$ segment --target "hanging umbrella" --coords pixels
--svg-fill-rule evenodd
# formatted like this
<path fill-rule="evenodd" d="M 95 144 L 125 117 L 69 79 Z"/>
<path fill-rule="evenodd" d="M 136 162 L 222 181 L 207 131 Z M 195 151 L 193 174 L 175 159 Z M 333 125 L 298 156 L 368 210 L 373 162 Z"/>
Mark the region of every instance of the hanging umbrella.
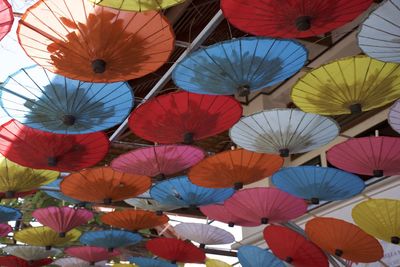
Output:
<path fill-rule="evenodd" d="M 363 191 L 365 187 L 364 181 L 357 176 L 353 174 L 333 168 L 327 168 L 315 166 L 299 166 L 295 167 L 290 167 L 282 169 L 274 174 L 271 181 L 278 188 L 294 196 L 308 200 L 311 204 L 319 204 L 320 200 L 327 201 L 342 200 L 356 195 Z"/>
<path fill-rule="evenodd" d="M 269 248 L 274 254 L 276 256 L 282 260 L 296 267 L 329 267 L 329 263 L 327 257 L 321 249 L 300 234 L 286 227 L 275 225 L 270 225 L 265 228 L 263 234 Z"/>
<path fill-rule="evenodd" d="M 258 267 L 262 266 L 275 267 L 285 267 L 285 264 L 271 253 L 264 249 L 254 246 L 241 246 L 238 251 L 237 255 L 240 263 L 243 267 Z"/>
<path fill-rule="evenodd" d="M 400 133 L 400 100 L 399 100 L 395 102 L 390 109 L 388 120 L 388 121 L 390 125 L 396 132 Z"/>
<path fill-rule="evenodd" d="M 193 146 L 183 145 L 163 145 L 137 149 L 122 155 L 115 159 L 111 163 L 111 167 L 116 170 L 123 172 L 135 174 L 144 175 L 161 179 L 168 175 L 172 175 L 182 171 L 194 165 L 200 161 L 205 157 L 205 152 L 201 149 Z"/>
<path fill-rule="evenodd" d="M 222 261 L 214 259 L 206 259 L 206 267 L 231 267 L 233 266 Z"/>
<path fill-rule="evenodd" d="M 39 169 L 46 169 L 60 171 L 70 171 L 79 170 L 94 165 L 104 158 L 108 151 L 109 147 L 109 142 L 107 137 L 103 132 L 98 132 L 89 134 L 75 135 L 54 134 L 40 131 L 23 125 L 14 120 L 12 120 L 0 126 L 0 153 L 9 159 L 21 165 L 32 168 Z"/>
<path fill-rule="evenodd" d="M 232 95 L 237 93 L 241 96 L 246 96 L 253 92 L 282 82 L 296 73 L 302 68 L 307 60 L 307 51 L 301 44 L 291 40 L 281 40 L 262 37 L 245 37 L 224 41 L 196 51 L 188 56 L 180 62 L 175 69 L 172 76 L 175 84 L 179 87 L 190 92 L 201 94 L 220 95 Z"/>
<path fill-rule="evenodd" d="M 58 233 L 60 237 L 65 237 L 65 233 L 69 231 L 78 226 L 85 224 L 93 218 L 93 213 L 87 210 L 83 209 L 76 209 L 68 207 L 49 207 L 37 209 L 33 211 L 32 216 L 40 223 L 45 226 L 49 227 Z"/>
<path fill-rule="evenodd" d="M 70 242 L 77 240 L 81 234 L 81 232 L 77 230 L 73 229 L 73 230 L 67 232 L 64 237 L 59 237 L 59 234 L 50 228 L 46 226 L 40 227 L 34 227 L 26 228 L 22 230 L 15 232 L 14 239 L 22 243 L 27 244 L 34 246 L 41 246 L 46 248 L 46 250 L 50 250 L 54 246 L 62 246 Z"/>
<path fill-rule="evenodd" d="M 332 165 L 349 172 L 365 175 L 371 175 L 377 177 L 400 174 L 400 138 L 392 137 L 363 137 L 361 138 L 352 138 L 329 149 L 327 153 L 327 159 Z"/>
<path fill-rule="evenodd" d="M 164 204 L 182 207 L 187 207 L 200 206 L 223 202 L 231 196 L 235 191 L 231 188 L 211 189 L 202 187 L 192 184 L 186 176 L 181 176 L 172 179 L 166 180 L 157 184 L 151 188 L 150 193 L 152 198 L 159 202 Z"/>
<path fill-rule="evenodd" d="M 10 233 L 14 230 L 13 229 L 10 225 L 6 224 L 0 224 L 0 237 L 7 237 L 9 233 Z"/>
<path fill-rule="evenodd" d="M 50 191 L 44 190 L 45 193 L 50 196 L 57 199 L 73 204 L 77 204 L 81 202 L 80 201 L 66 196 L 59 191 L 60 189 L 60 184 L 62 181 L 62 179 L 58 179 L 53 182 L 47 185 L 48 187 L 52 187 L 58 190 L 56 191 Z"/>
<path fill-rule="evenodd" d="M 134 263 L 141 267 L 178 267 L 178 265 L 170 263 L 166 261 L 158 259 L 147 258 L 143 257 L 132 257 L 128 260 L 132 263 Z"/>
<path fill-rule="evenodd" d="M 179 206 L 169 205 L 162 204 L 155 200 L 151 199 L 146 199 L 130 198 L 132 199 L 127 199 L 123 201 L 130 205 L 140 209 L 152 211 L 156 212 L 160 214 L 164 211 L 168 211 L 173 210 L 180 208 Z"/>
<path fill-rule="evenodd" d="M 400 97 L 400 66 L 399 64 L 383 62 L 361 55 L 346 58 L 335 61 L 322 66 L 308 73 L 304 76 L 294 85 L 291 95 L 292 99 L 296 106 L 306 112 L 310 112 L 325 115 L 356 114 L 387 105 Z"/>
<path fill-rule="evenodd" d="M 365 11 L 372 3 L 372 0 L 351 0 L 353 1 L 339 0 L 335 1 L 323 0 L 318 1 L 308 0 L 278 1 L 272 0 L 251 0 L 247 1 L 235 0 L 222 0 L 221 5 L 222 11 L 229 22 L 237 28 L 243 31 L 254 35 L 269 36 L 285 38 L 301 38 L 325 34 L 342 26 L 347 23 L 352 21 Z"/>
<path fill-rule="evenodd" d="M 14 18 L 13 11 L 11 6 L 8 2 L 7 0 L 0 0 L 0 40 L 3 39 L 6 34 L 10 31 L 13 24 Z"/>
<path fill-rule="evenodd" d="M 53 248 L 49 250 L 46 250 L 46 249 L 42 247 L 30 246 L 8 246 L 2 249 L 2 250 L 7 253 L 11 255 L 15 256 L 27 261 L 34 261 L 46 258 L 53 257 L 62 253 L 62 251 L 58 249 Z"/>
<path fill-rule="evenodd" d="M 222 188 L 233 187 L 236 189 L 241 189 L 244 184 L 249 184 L 270 176 L 282 167 L 283 163 L 283 159 L 277 155 L 261 154 L 241 149 L 227 151 L 208 157 L 190 169 L 188 176 L 192 183 L 200 186 L 212 188 Z"/>
<path fill-rule="evenodd" d="M 17 257 L 13 256 L 1 256 L 0 259 L 0 266 L 5 267 L 37 267 L 46 266 L 52 263 L 54 261 L 53 260 L 49 258 L 32 261 L 27 261 Z"/>
<path fill-rule="evenodd" d="M 0 87 L 0 99 L 2 108 L 8 116 L 13 118 L 25 125 L 42 131 L 64 134 L 81 134 L 95 132 L 110 128 L 122 122 L 128 115 L 133 106 L 134 99 L 132 90 L 127 83 L 88 83 L 70 79 L 52 73 L 36 65 L 22 69 L 10 76 Z"/>
<path fill-rule="evenodd" d="M 358 226 L 367 233 L 377 238 L 393 244 L 400 244 L 400 200 L 390 199 L 370 199 L 357 204 L 352 210 L 352 215 L 353 219 Z"/>
<path fill-rule="evenodd" d="M 108 260 L 121 254 L 118 250 L 114 250 L 111 252 L 106 249 L 101 247 L 86 246 L 83 246 L 79 247 L 70 247 L 65 249 L 64 251 L 67 255 L 78 258 L 85 261 L 90 263 L 91 265 L 95 265 L 95 263 L 103 261 Z"/>
<path fill-rule="evenodd" d="M 174 36 L 172 28 L 166 18 L 158 12 L 152 11 L 141 13 L 123 11 L 94 5 L 88 1 L 74 0 L 63 2 L 55 0 L 41 0 L 25 12 L 21 19 L 17 32 L 20 44 L 26 52 L 36 63 L 53 72 L 72 79 L 91 82 L 113 82 L 130 80 L 144 76 L 155 71 L 167 61 L 174 47 Z M 38 19 L 45 17 L 46 21 Z"/>
<path fill-rule="evenodd" d="M 186 263 L 204 263 L 205 259 L 205 253 L 200 249 L 193 245 L 192 243 L 173 238 L 156 238 L 146 242 L 146 249 L 150 251 L 153 254 L 161 258 L 171 261 L 171 263 L 175 263 L 179 262 Z"/>
<path fill-rule="evenodd" d="M 5 206 L 0 206 L 0 223 L 6 223 L 9 221 L 16 221 L 22 218 L 22 214 L 19 210 Z"/>
<path fill-rule="evenodd" d="M 148 229 L 168 223 L 169 219 L 167 215 L 158 215 L 153 212 L 140 210 L 130 210 L 126 209 L 124 210 L 107 213 L 101 216 L 101 222 L 110 225 L 114 227 L 125 229 L 125 230 L 136 231 L 143 229 Z"/>
<path fill-rule="evenodd" d="M 131 11 L 143 12 L 151 10 L 156 10 L 165 9 L 179 4 L 185 2 L 185 0 L 130 0 L 89 0 L 94 2 L 98 5 L 114 8 L 122 10 Z"/>
<path fill-rule="evenodd" d="M 174 92 L 169 94 L 161 95 L 148 101 L 133 111 L 129 119 L 129 127 L 134 134 L 146 140 L 158 143 L 174 143 L 183 142 L 189 144 L 196 140 L 203 139 L 223 132 L 227 130 L 240 119 L 242 112 L 242 108 L 239 102 L 232 97 L 228 96 L 219 96 L 201 95 L 184 92 Z"/>
<path fill-rule="evenodd" d="M 283 157 L 287 157 L 291 154 L 308 152 L 324 145 L 336 138 L 340 130 L 338 124 L 332 119 L 315 114 L 305 113 L 296 109 L 274 109 L 263 111 L 243 118 L 231 128 L 230 133 L 231 140 L 239 146 L 248 150 L 261 153 L 270 153 L 279 154 Z"/>
<path fill-rule="evenodd" d="M 229 232 L 225 230 L 208 224 L 196 223 L 180 223 L 173 228 L 179 236 L 192 241 L 199 243 L 201 248 L 203 248 L 207 245 L 212 245 L 229 244 L 234 242 L 235 240 L 234 236 Z"/>
<path fill-rule="evenodd" d="M 383 250 L 379 242 L 373 237 L 367 234 L 358 227 L 345 221 L 334 218 L 314 218 L 306 223 L 305 231 L 309 239 L 318 246 L 325 251 L 353 262 L 362 263 L 374 262 L 380 260 L 383 256 Z"/>
<path fill-rule="evenodd" d="M 305 201 L 280 190 L 275 188 L 259 187 L 256 188 L 244 189 L 235 193 L 233 196 L 224 203 L 228 211 L 245 220 L 260 224 L 285 222 L 296 218 L 304 214 L 307 210 L 307 205 Z"/>
<path fill-rule="evenodd" d="M 54 264 L 61 267 L 109 267 L 105 264 L 107 264 L 107 261 L 104 261 L 96 262 L 95 265 L 89 265 L 92 263 L 76 258 L 72 257 L 68 257 L 66 258 L 61 258 L 54 261 L 53 264 Z"/>
<path fill-rule="evenodd" d="M 140 242 L 143 238 L 139 234 L 126 231 L 116 230 L 106 230 L 102 231 L 98 231 L 86 232 L 80 237 L 80 243 L 91 246 L 94 246 L 106 248 L 110 251 L 112 251 L 116 248 L 124 247 L 136 244 Z"/>
<path fill-rule="evenodd" d="M 370 13 L 368 18 L 360 25 L 360 29 L 358 35 L 358 42 L 359 46 L 363 51 L 364 53 L 373 58 L 386 62 L 393 62 L 400 63 L 400 57 L 399 53 L 400 49 L 400 41 L 399 39 L 400 31 L 399 27 L 400 23 L 400 2 L 397 0 L 393 0 L 389 1 L 385 1 L 372 12 Z"/>
<path fill-rule="evenodd" d="M 236 226 L 234 225 L 249 227 L 258 226 L 259 224 L 258 222 L 254 222 L 246 220 L 236 216 L 235 213 L 231 213 L 226 207 L 225 205 L 217 204 L 212 204 L 214 205 L 209 205 L 200 207 L 201 212 L 208 217 L 208 219 L 214 220 L 226 223 L 231 227 Z"/>

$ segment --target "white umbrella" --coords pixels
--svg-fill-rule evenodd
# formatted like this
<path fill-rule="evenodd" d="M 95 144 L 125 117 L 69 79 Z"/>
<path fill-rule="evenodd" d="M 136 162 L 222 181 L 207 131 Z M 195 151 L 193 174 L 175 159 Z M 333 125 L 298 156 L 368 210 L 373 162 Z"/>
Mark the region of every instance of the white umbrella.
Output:
<path fill-rule="evenodd" d="M 107 261 L 105 261 L 97 262 L 94 266 L 89 264 L 89 262 L 76 258 L 72 257 L 67 257 L 69 258 L 61 258 L 53 262 L 53 264 L 54 264 L 61 267 L 104 267 L 108 266 L 106 265 Z"/>
<path fill-rule="evenodd" d="M 390 109 L 388 120 L 388 121 L 390 125 L 396 132 L 400 133 L 400 100 L 399 100 L 395 102 Z"/>
<path fill-rule="evenodd" d="M 27 261 L 33 261 L 55 256 L 62 253 L 62 251 L 58 249 L 53 248 L 49 250 L 47 250 L 43 247 L 33 246 L 8 246 L 4 248 L 3 247 L 3 251 L 9 254 L 23 259 Z"/>
<path fill-rule="evenodd" d="M 157 212 L 168 211 L 180 208 L 180 207 L 170 205 L 166 205 L 162 204 L 155 200 L 151 199 L 130 198 L 130 199 L 123 200 L 128 204 L 135 207 L 145 210 L 153 211 Z"/>

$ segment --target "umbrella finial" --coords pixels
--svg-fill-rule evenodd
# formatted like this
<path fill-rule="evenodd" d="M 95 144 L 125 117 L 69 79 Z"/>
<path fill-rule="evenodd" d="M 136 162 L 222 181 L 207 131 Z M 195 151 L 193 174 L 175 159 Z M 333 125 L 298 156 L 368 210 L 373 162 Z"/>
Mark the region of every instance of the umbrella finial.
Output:
<path fill-rule="evenodd" d="M 293 262 L 293 258 L 289 256 L 287 257 L 286 257 L 285 261 L 288 263 L 292 263 Z"/>
<path fill-rule="evenodd" d="M 306 31 L 310 29 L 311 27 L 311 17 L 309 16 L 300 16 L 295 20 L 295 24 L 298 31 Z"/>
<path fill-rule="evenodd" d="M 261 219 L 261 224 L 268 224 L 269 219 L 264 217 L 262 218 Z"/>
<path fill-rule="evenodd" d="M 280 156 L 283 157 L 288 157 L 289 155 L 289 149 L 285 148 L 281 149 L 279 151 Z"/>
<path fill-rule="evenodd" d="M 66 126 L 71 126 L 75 124 L 76 119 L 75 116 L 74 116 L 70 114 L 67 114 L 62 116 L 62 120 L 63 124 L 68 125 Z"/>
<path fill-rule="evenodd" d="M 359 103 L 353 103 L 355 104 L 351 104 L 349 107 L 351 114 L 354 115 L 362 113 L 362 105 Z"/>
<path fill-rule="evenodd" d="M 52 246 L 45 246 L 45 250 L 47 251 L 51 250 Z"/>
<path fill-rule="evenodd" d="M 65 238 L 66 237 L 66 233 L 64 232 L 60 232 L 59 235 L 60 238 Z"/>
<path fill-rule="evenodd" d="M 343 251 L 339 249 L 335 249 L 335 255 L 339 257 L 341 257 L 343 255 Z"/>
<path fill-rule="evenodd" d="M 190 132 L 188 132 L 184 134 L 183 138 L 184 140 L 184 144 L 192 144 L 194 141 L 194 134 Z"/>
<path fill-rule="evenodd" d="M 5 193 L 5 197 L 8 198 L 13 198 L 15 196 L 15 192 L 13 191 L 6 191 Z"/>
<path fill-rule="evenodd" d="M 230 227 L 234 227 L 235 223 L 234 225 L 234 222 L 228 222 L 228 226 Z"/>
<path fill-rule="evenodd" d="M 376 177 L 380 177 L 384 176 L 384 171 L 382 170 L 373 170 L 373 176 Z"/>
<path fill-rule="evenodd" d="M 53 167 L 55 167 L 56 166 L 58 161 L 57 158 L 53 156 L 54 157 L 48 157 L 48 166 Z"/>
<path fill-rule="evenodd" d="M 399 244 L 400 242 L 400 237 L 396 236 L 392 236 L 391 239 L 391 243 L 395 244 Z"/>
<path fill-rule="evenodd" d="M 318 205 L 320 202 L 319 198 L 314 197 L 310 199 L 311 204 Z"/>
<path fill-rule="evenodd" d="M 114 250 L 115 249 L 111 247 L 107 249 L 109 253 L 110 252 L 113 252 Z"/>
<path fill-rule="evenodd" d="M 238 182 L 234 184 L 234 188 L 235 190 L 239 190 L 243 188 L 243 183 L 239 182 Z"/>
<path fill-rule="evenodd" d="M 112 202 L 112 198 L 105 198 L 103 201 L 104 204 L 111 204 Z"/>
<path fill-rule="evenodd" d="M 240 97 L 244 97 L 249 95 L 250 93 L 250 87 L 247 85 L 242 85 L 238 87 L 237 91 Z"/>
<path fill-rule="evenodd" d="M 163 215 L 163 211 L 161 210 L 157 210 L 156 213 L 156 215 L 161 216 Z"/>
<path fill-rule="evenodd" d="M 92 61 L 92 69 L 94 73 L 98 73 L 99 74 L 104 73 L 106 69 L 106 62 L 102 59 L 96 59 Z"/>

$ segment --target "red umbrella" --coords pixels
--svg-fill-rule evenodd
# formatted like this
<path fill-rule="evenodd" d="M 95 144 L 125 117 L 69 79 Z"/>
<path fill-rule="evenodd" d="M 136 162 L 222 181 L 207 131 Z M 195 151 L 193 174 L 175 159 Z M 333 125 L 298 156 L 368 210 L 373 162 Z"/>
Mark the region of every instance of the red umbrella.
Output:
<path fill-rule="evenodd" d="M 211 204 L 213 205 L 201 206 L 200 208 L 201 212 L 205 215 L 210 219 L 226 223 L 231 227 L 236 226 L 234 225 L 242 226 L 251 227 L 259 225 L 259 223 L 257 222 L 251 222 L 243 219 L 234 215 L 234 214 L 227 210 L 225 206 L 220 204 Z"/>
<path fill-rule="evenodd" d="M 13 231 L 12 227 L 10 225 L 6 224 L 0 224 L 0 237 L 6 237 L 9 233 Z"/>
<path fill-rule="evenodd" d="M 120 255 L 119 251 L 115 249 L 111 252 L 106 248 L 87 246 L 82 246 L 80 247 L 71 247 L 64 250 L 65 253 L 70 256 L 78 258 L 91 263 L 92 264 L 101 261 L 108 260 L 116 256 Z"/>
<path fill-rule="evenodd" d="M 41 131 L 27 127 L 14 120 L 12 120 L 0 126 L 0 153 L 12 161 L 24 166 L 37 169 L 47 169 L 61 171 L 73 171 L 82 169 L 94 165 L 104 158 L 109 148 L 109 142 L 106 135 L 101 132 L 75 135 L 55 134 Z"/>
<path fill-rule="evenodd" d="M 12 196 L 8 194 L 6 193 L 8 192 L 0 192 L 0 199 L 17 198 L 23 198 L 27 196 L 35 194 L 38 191 L 34 190 L 30 190 L 32 191 L 20 192 L 15 192 Z"/>
<path fill-rule="evenodd" d="M 15 256 L 3 256 L 1 257 L 0 258 L 0 266 L 5 267 L 38 267 L 45 266 L 50 264 L 54 261 L 53 260 L 49 258 L 31 261 L 27 261 L 22 259 Z"/>
<path fill-rule="evenodd" d="M 0 40 L 4 38 L 4 37 L 11 29 L 14 19 L 12 8 L 10 4 L 5 0 L 0 0 Z"/>
<path fill-rule="evenodd" d="M 188 143 L 221 133 L 227 130 L 240 119 L 242 112 L 242 108 L 239 102 L 232 97 L 228 96 L 216 96 L 195 94 L 181 91 L 159 96 L 151 100 L 140 106 L 132 112 L 129 121 L 129 126 L 133 133 L 144 139 L 159 143 L 176 143 L 181 142 Z"/>
<path fill-rule="evenodd" d="M 300 234 L 288 228 L 282 226 L 272 225 L 266 227 L 264 230 L 264 238 L 274 255 L 296 267 L 307 267 L 311 266 L 316 267 L 328 267 L 329 265 L 327 257 L 320 248 Z"/>

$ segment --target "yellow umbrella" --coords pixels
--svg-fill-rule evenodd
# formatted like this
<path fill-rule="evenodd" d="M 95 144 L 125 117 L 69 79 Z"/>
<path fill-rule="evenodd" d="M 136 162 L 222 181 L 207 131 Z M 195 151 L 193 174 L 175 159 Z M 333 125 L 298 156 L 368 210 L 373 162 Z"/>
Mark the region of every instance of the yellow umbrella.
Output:
<path fill-rule="evenodd" d="M 158 10 L 167 8 L 184 2 L 186 0 L 89 0 L 99 5 L 127 11 L 136 11 L 140 12 L 152 10 Z"/>
<path fill-rule="evenodd" d="M 379 239 L 395 244 L 400 244 L 400 200 L 388 199 L 371 199 L 360 203 L 353 208 L 352 213 L 353 219 L 358 226 L 367 233 Z"/>
<path fill-rule="evenodd" d="M 291 95 L 292 99 L 297 106 L 304 111 L 324 115 L 354 114 L 380 107 L 392 102 L 400 97 L 400 64 L 382 62 L 366 56 L 355 56 L 338 60 L 320 67 L 308 73 L 297 82 L 293 87 Z"/>
<path fill-rule="evenodd" d="M 6 192 L 6 197 L 12 197 L 15 193 L 20 192 L 24 192 L 32 190 L 38 187 L 49 183 L 55 180 L 59 177 L 59 172 L 46 170 L 37 170 L 21 166 L 9 160 L 2 156 L 0 156 L 0 192 Z"/>
<path fill-rule="evenodd" d="M 213 259 L 206 259 L 206 267 L 232 267 L 232 266 L 222 261 L 217 260 Z"/>

